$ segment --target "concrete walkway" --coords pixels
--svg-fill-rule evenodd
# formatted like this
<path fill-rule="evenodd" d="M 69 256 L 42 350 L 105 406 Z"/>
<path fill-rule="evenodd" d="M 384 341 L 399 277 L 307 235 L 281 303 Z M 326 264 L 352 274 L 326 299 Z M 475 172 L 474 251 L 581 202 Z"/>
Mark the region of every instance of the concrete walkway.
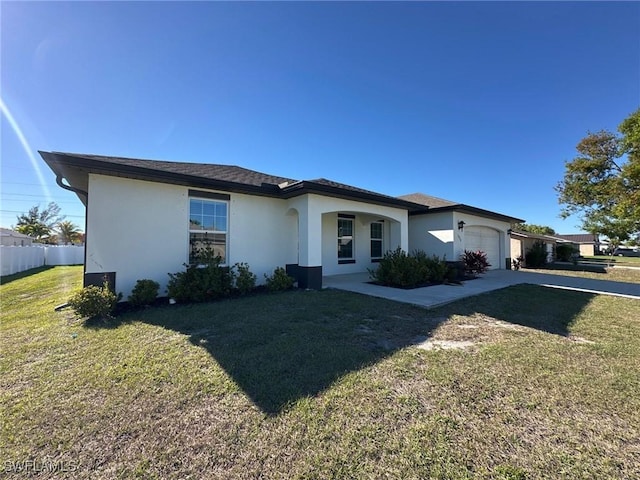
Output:
<path fill-rule="evenodd" d="M 599 294 L 611 295 L 640 300 L 640 284 L 627 283 L 532 272 L 504 270 L 494 270 L 488 272 L 477 279 L 463 282 L 463 285 L 439 285 L 408 290 L 380 286 L 366 283 L 370 281 L 368 273 L 364 273 L 328 276 L 323 278 L 323 285 L 328 288 L 334 288 L 426 307 L 433 307 L 455 301 L 459 299 L 519 284 L 534 284 L 552 288 L 564 289 Z"/>

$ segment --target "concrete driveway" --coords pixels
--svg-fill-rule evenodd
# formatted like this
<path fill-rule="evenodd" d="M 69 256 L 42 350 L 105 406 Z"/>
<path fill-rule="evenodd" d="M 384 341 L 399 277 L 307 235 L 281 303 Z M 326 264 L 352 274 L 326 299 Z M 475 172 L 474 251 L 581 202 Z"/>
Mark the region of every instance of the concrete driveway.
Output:
<path fill-rule="evenodd" d="M 409 290 L 400 289 L 369 284 L 369 275 L 365 273 L 328 276 L 323 278 L 324 287 L 339 289 L 426 307 L 432 307 L 452 302 L 462 298 L 468 297 L 518 284 L 530 284 L 541 285 L 546 287 L 588 292 L 598 294 L 613 295 L 640 300 L 640 284 L 636 284 L 541 273 L 521 271 L 499 270 L 494 270 L 488 272 L 477 279 L 464 282 L 460 285 L 439 285 Z"/>

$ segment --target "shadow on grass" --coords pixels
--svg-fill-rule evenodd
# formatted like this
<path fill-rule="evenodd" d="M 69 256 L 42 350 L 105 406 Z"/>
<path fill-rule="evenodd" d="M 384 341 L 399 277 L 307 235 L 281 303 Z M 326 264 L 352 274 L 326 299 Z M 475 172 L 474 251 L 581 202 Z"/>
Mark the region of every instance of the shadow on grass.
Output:
<path fill-rule="evenodd" d="M 607 274 L 607 265 L 593 265 L 579 264 L 575 265 L 571 264 L 550 264 L 541 269 L 544 270 L 571 271 L 596 273 L 603 274 Z M 527 271 L 524 268 L 523 271 Z"/>
<path fill-rule="evenodd" d="M 318 395 L 347 374 L 371 365 L 416 342 L 416 338 L 427 336 L 452 314 L 465 315 L 480 313 L 510 322 L 565 336 L 571 323 L 593 296 L 588 294 L 561 291 L 534 286 L 522 285 L 471 298 L 434 310 L 430 310 L 357 294 L 332 290 L 313 292 L 297 291 L 203 304 L 155 308 L 125 315 L 110 323 L 87 325 L 91 328 L 113 328 L 122 323 L 134 320 L 168 329 L 187 336 L 191 343 L 206 350 L 263 412 L 275 416 L 302 398 Z"/>
<path fill-rule="evenodd" d="M 40 273 L 53 268 L 55 266 L 47 265 L 43 266 L 34 268 L 10 275 L 0 277 L 0 285 L 8 284 L 14 281 L 28 277 L 32 275 Z"/>

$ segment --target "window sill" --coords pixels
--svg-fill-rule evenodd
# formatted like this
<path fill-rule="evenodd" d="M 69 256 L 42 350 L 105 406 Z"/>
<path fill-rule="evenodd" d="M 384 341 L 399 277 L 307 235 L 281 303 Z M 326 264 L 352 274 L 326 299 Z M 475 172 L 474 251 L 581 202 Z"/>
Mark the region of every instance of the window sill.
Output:
<path fill-rule="evenodd" d="M 380 263 L 382 259 L 383 258 L 372 258 L 371 261 L 371 263 Z"/>
<path fill-rule="evenodd" d="M 355 264 L 356 262 L 356 260 L 354 259 L 339 259 L 338 262 L 338 264 Z"/>

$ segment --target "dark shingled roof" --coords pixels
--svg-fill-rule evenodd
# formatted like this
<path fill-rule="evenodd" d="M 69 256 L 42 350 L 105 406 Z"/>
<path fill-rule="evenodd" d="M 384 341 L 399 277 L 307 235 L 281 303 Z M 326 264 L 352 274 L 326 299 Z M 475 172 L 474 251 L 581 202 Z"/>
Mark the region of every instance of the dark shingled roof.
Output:
<path fill-rule="evenodd" d="M 422 214 L 437 210 L 457 210 L 510 222 L 524 222 L 519 219 L 434 197 L 418 193 L 399 197 L 394 197 L 348 185 L 323 178 L 312 180 L 297 180 L 263 173 L 232 165 L 210 164 L 149 160 L 86 154 L 55 152 L 40 152 L 41 156 L 57 176 L 56 180 L 61 187 L 75 192 L 85 204 L 87 200 L 88 180 L 89 173 L 114 176 L 140 180 L 182 185 L 193 187 L 281 198 L 289 198 L 307 193 L 311 193 L 405 209 L 411 214 Z"/>
<path fill-rule="evenodd" d="M 267 174 L 232 165 L 194 163 L 135 159 L 131 158 L 57 152 L 39 152 L 44 160 L 57 175 L 57 181 L 62 188 L 70 189 L 77 193 L 84 204 L 86 200 L 88 185 L 88 174 L 92 173 L 181 185 L 280 198 L 289 198 L 307 193 L 311 193 L 361 201 L 410 210 L 425 210 L 421 206 L 405 200 L 321 178 L 321 179 L 302 181 Z M 66 180 L 66 184 L 62 184 L 62 179 Z"/>
<path fill-rule="evenodd" d="M 398 200 L 399 197 L 395 197 L 382 194 L 372 191 L 337 182 L 335 181 L 323 178 L 306 181 L 304 183 L 314 184 L 331 187 L 342 190 L 368 195 L 375 195 L 387 198 L 391 200 Z"/>
<path fill-rule="evenodd" d="M 75 157 L 79 159 L 87 159 L 130 167 L 134 167 L 210 179 L 247 185 L 260 186 L 264 184 L 277 185 L 286 182 L 295 182 L 295 180 L 283 177 L 275 176 L 232 165 L 214 164 L 149 160 L 107 156 L 60 153 L 66 157 Z"/>
<path fill-rule="evenodd" d="M 567 234 L 563 235 L 555 235 L 555 237 L 571 241 L 577 243 L 599 243 L 598 235 L 592 234 Z"/>
<path fill-rule="evenodd" d="M 561 243 L 571 243 L 555 235 L 549 235 L 537 234 L 525 231 L 519 230 L 511 230 L 511 236 L 515 236 L 535 239 L 555 241 L 559 241 Z"/>
<path fill-rule="evenodd" d="M 459 205 L 459 203 L 421 193 L 414 193 L 410 194 L 404 195 L 397 197 L 405 200 L 432 208 L 444 207 L 448 206 Z"/>
<path fill-rule="evenodd" d="M 495 212 L 490 211 L 440 198 L 420 193 L 414 193 L 397 197 L 403 200 L 411 202 L 415 204 L 421 205 L 424 210 L 422 212 L 410 211 L 410 215 L 419 214 L 429 214 L 447 211 L 457 211 L 499 220 L 511 223 L 522 223 L 522 220 Z"/>

